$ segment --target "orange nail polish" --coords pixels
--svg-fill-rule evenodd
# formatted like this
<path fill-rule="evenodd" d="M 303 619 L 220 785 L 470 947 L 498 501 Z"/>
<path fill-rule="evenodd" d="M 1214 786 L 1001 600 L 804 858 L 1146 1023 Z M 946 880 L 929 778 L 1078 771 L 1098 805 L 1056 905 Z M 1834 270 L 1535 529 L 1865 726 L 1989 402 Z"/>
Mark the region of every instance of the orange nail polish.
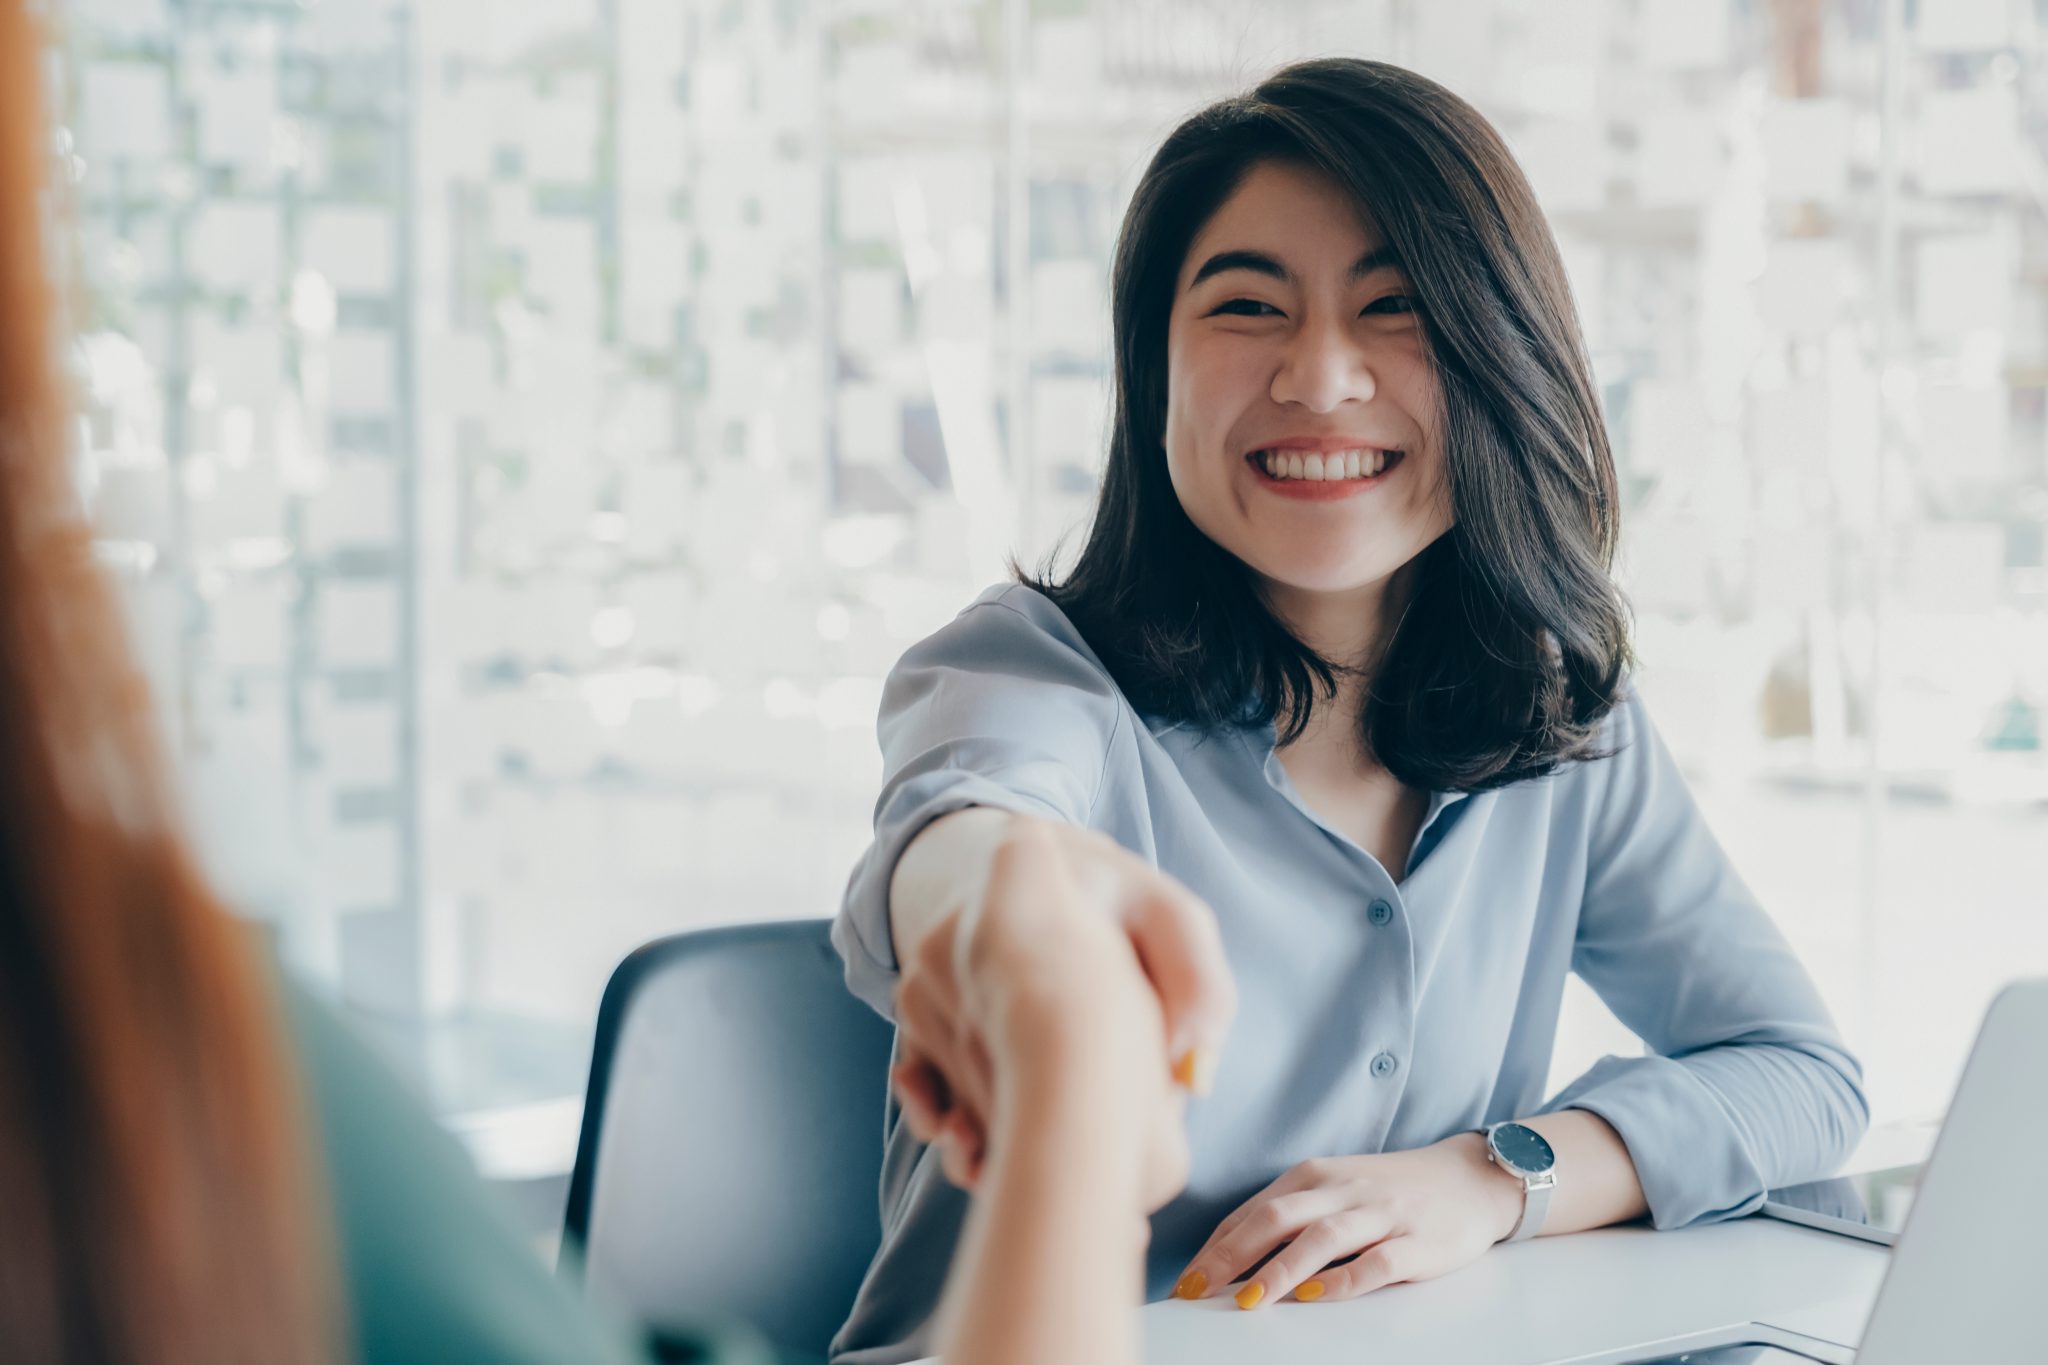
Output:
<path fill-rule="evenodd" d="M 1184 1275 L 1177 1284 L 1174 1292 L 1176 1297 L 1183 1300 L 1197 1300 L 1205 1294 L 1208 1284 L 1206 1275 L 1199 1271 L 1191 1271 Z"/>
<path fill-rule="evenodd" d="M 1206 1049 L 1190 1048 L 1181 1054 L 1172 1067 L 1172 1077 L 1176 1084 L 1199 1096 L 1206 1096 L 1212 1091 L 1214 1080 L 1214 1058 Z"/>
<path fill-rule="evenodd" d="M 1265 1291 L 1262 1284 L 1256 1281 L 1247 1285 L 1234 1297 L 1239 1309 L 1248 1310 L 1259 1304 L 1263 1299 Z"/>
<path fill-rule="evenodd" d="M 1322 1297 L 1326 1290 L 1325 1284 L 1318 1279 L 1312 1279 L 1298 1286 L 1294 1293 L 1298 1301 L 1313 1301 Z"/>

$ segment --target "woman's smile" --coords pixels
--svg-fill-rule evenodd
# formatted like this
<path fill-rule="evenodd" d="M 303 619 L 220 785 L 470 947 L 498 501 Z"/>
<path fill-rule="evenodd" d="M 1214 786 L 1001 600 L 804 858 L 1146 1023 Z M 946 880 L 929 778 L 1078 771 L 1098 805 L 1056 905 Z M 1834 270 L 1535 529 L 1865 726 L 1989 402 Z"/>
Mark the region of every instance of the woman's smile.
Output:
<path fill-rule="evenodd" d="M 1356 496 L 1382 485 L 1401 466 L 1403 451 L 1362 447 L 1320 454 L 1314 452 L 1266 450 L 1252 452 L 1245 458 L 1258 486 L 1274 495 L 1303 501 L 1330 501 Z"/>

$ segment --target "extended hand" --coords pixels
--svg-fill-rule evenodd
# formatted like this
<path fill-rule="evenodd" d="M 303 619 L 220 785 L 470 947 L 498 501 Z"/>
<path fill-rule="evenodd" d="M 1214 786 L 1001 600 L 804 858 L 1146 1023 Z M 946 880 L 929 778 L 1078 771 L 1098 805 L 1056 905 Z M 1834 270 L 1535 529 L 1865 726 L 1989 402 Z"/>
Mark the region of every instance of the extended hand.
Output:
<path fill-rule="evenodd" d="M 1175 1293 L 1190 1300 L 1220 1294 L 1277 1247 L 1282 1249 L 1235 1293 L 1242 1309 L 1293 1294 L 1298 1301 L 1349 1299 L 1391 1283 L 1432 1278 L 1469 1264 L 1511 1231 L 1522 1209 L 1521 1182 L 1488 1161 L 1482 1137 L 1468 1132 L 1415 1151 L 1315 1159 L 1296 1166 L 1225 1218 L 1190 1264 Z"/>
<path fill-rule="evenodd" d="M 1153 1064 L 1189 1088 L 1212 1061 L 1235 1009 L 1235 991 L 1211 911 L 1187 890 L 1100 834 L 1047 821 L 1015 816 L 981 895 L 966 909 L 939 922 L 906 958 L 897 999 L 899 1050 L 892 1081 L 914 1135 L 939 1144 L 949 1179 L 971 1189 L 979 1181 L 1005 1051 L 1031 1047 L 1034 1037 L 1077 1026 L 1101 1047 L 1133 1033 L 1134 991 L 1155 1021 L 1145 1027 L 1160 1036 Z M 1155 1134 L 1149 1145 L 1162 1158 L 1180 1143 L 1180 1095 L 1165 1093 L 1145 1127 Z M 1167 1197 L 1186 1161 L 1161 1160 L 1162 1176 L 1147 1193 L 1152 1202 Z M 1017 1010 L 1032 1023 L 1000 1041 L 995 1023 Z"/>

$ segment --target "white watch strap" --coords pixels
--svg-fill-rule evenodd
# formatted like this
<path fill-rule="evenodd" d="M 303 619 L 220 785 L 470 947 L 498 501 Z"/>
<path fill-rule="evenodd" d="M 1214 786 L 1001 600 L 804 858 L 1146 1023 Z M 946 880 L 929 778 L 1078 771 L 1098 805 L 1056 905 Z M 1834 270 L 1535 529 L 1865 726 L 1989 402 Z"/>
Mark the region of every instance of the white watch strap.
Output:
<path fill-rule="evenodd" d="M 1544 1222 L 1555 1185 L 1555 1172 L 1547 1172 L 1542 1175 L 1523 1179 L 1524 1200 L 1522 1212 L 1510 1234 L 1504 1240 L 1511 1243 L 1531 1238 L 1539 1232 Z"/>

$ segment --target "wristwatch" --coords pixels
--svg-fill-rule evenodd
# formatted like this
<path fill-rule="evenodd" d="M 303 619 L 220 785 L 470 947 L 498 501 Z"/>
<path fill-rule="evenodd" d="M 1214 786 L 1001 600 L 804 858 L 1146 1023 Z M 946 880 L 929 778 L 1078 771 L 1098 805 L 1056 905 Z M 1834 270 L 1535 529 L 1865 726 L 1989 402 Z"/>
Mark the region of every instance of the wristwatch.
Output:
<path fill-rule="evenodd" d="M 1522 1181 L 1524 1195 L 1522 1214 L 1504 1241 L 1515 1242 L 1534 1236 L 1541 1229 L 1556 1182 L 1556 1156 L 1550 1145 L 1538 1132 L 1524 1124 L 1512 1121 L 1492 1124 L 1483 1129 L 1489 1160 Z"/>

